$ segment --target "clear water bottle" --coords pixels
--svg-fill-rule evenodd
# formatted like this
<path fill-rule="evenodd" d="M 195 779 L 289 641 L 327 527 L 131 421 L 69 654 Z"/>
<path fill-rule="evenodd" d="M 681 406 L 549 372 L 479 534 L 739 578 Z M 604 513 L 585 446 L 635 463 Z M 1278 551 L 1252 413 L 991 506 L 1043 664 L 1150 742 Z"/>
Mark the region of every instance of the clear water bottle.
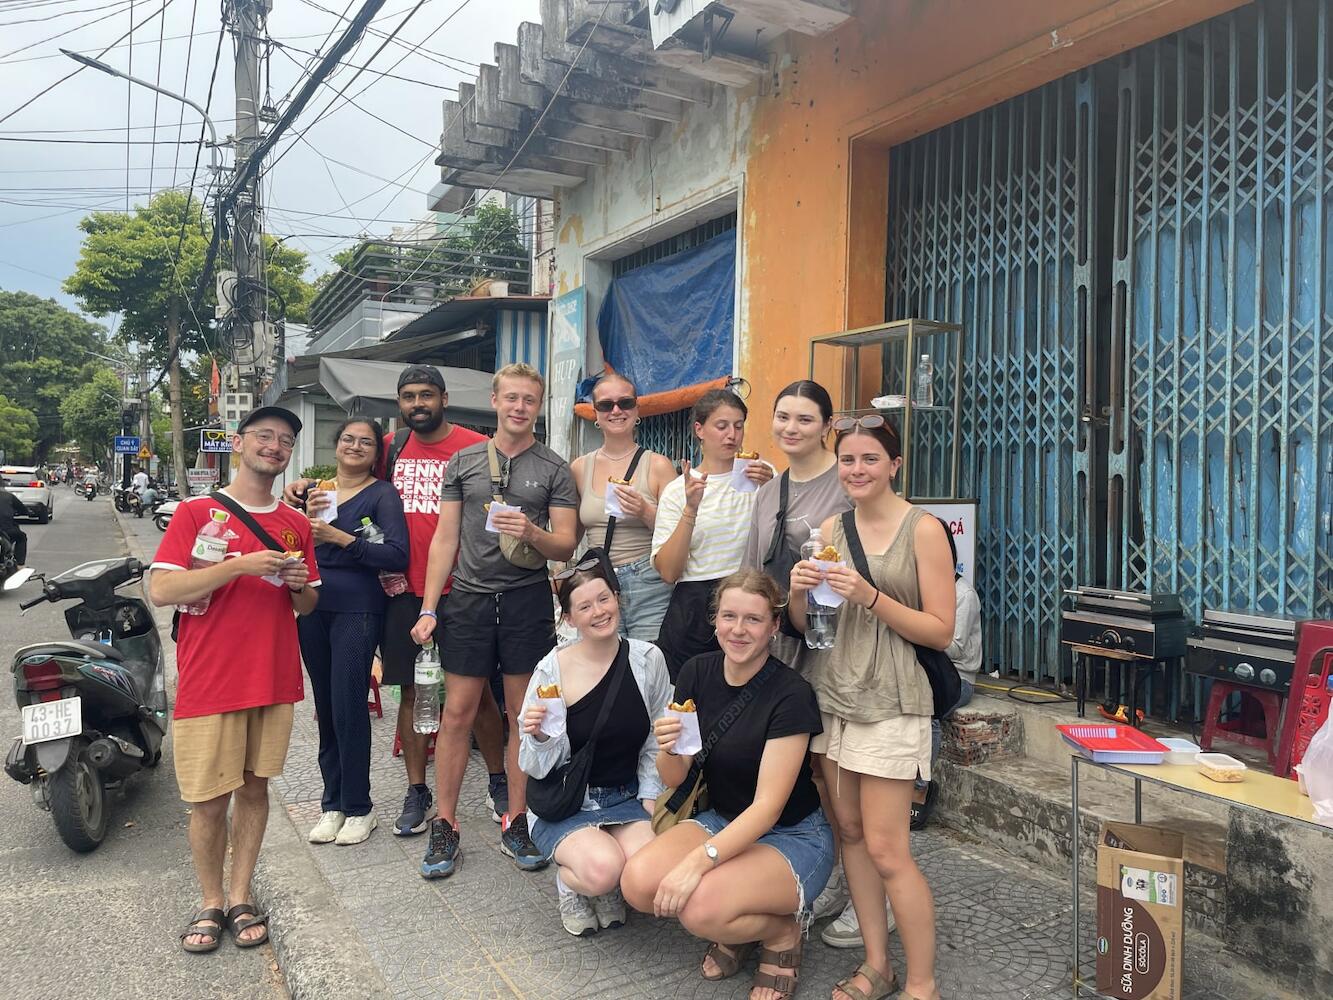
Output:
<path fill-rule="evenodd" d="M 409 583 L 405 575 L 399 572 L 387 571 L 380 571 L 378 577 L 381 585 L 385 593 L 390 596 L 395 596 L 406 592 L 409 587 Z M 385 537 L 383 531 L 368 517 L 364 517 L 360 520 L 362 526 L 358 533 L 370 544 L 383 544 Z"/>
<path fill-rule="evenodd" d="M 191 554 L 190 569 L 201 569 L 215 566 L 225 558 L 228 548 L 228 539 L 235 536 L 226 525 L 231 515 L 225 510 L 214 508 L 210 513 L 210 519 L 199 529 Z M 210 593 L 196 601 L 178 606 L 180 611 L 192 615 L 202 615 L 209 609 L 212 594 Z"/>
<path fill-rule="evenodd" d="M 931 407 L 934 403 L 933 391 L 934 375 L 933 362 L 928 354 L 923 354 L 920 359 L 916 373 L 912 405 L 916 407 Z"/>
<path fill-rule="evenodd" d="M 442 704 L 443 672 L 438 650 L 433 642 L 428 640 L 422 647 L 415 660 L 414 674 L 415 700 L 413 714 L 413 727 L 415 732 L 425 734 L 436 733 L 439 729 Z"/>
<path fill-rule="evenodd" d="M 816 650 L 833 648 L 838 609 L 816 602 L 813 592 L 807 592 L 807 597 L 805 642 L 808 647 Z M 810 529 L 809 539 L 801 546 L 800 553 L 803 560 L 813 560 L 825 547 L 820 529 L 816 527 Z"/>

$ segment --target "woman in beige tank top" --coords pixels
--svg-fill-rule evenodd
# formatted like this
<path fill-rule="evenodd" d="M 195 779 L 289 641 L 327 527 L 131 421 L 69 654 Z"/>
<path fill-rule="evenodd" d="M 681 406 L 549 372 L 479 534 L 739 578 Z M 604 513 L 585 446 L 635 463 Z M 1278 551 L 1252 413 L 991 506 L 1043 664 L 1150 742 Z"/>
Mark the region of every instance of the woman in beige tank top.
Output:
<path fill-rule="evenodd" d="M 574 460 L 571 469 L 580 494 L 579 521 L 580 537 L 587 536 L 589 546 L 604 547 L 607 524 L 606 487 L 610 478 L 631 480 L 630 486 L 619 485 L 614 489 L 625 514 L 617 518 L 609 558 L 617 576 L 622 605 L 621 628 L 626 637 L 655 642 L 672 592 L 651 563 L 650 550 L 659 497 L 664 486 L 675 478 L 676 473 L 669 459 L 648 450 L 643 453 L 631 478 L 626 473 L 638 447 L 634 429 L 640 421 L 635 385 L 623 376 L 612 372 L 598 380 L 591 393 L 596 422 L 604 440 L 601 447 Z"/>
<path fill-rule="evenodd" d="M 930 889 L 910 853 L 909 820 L 914 778 L 929 777 L 932 697 L 928 679 L 916 659 L 913 643 L 942 650 L 952 641 L 955 603 L 949 543 L 940 522 L 894 493 L 893 484 L 903 461 L 898 435 L 880 416 L 834 420 L 839 477 L 855 508 L 855 523 L 873 579 L 867 581 L 852 565 L 840 517 L 827 520 L 822 529 L 846 564 L 822 573 L 812 561 L 799 562 L 791 573 L 791 619 L 804 630 L 806 594 L 824 578 L 846 602 L 840 611 L 834 648 L 817 662 L 811 680 L 819 702 L 824 732 L 811 741 L 811 750 L 820 755 L 842 844 L 844 870 L 866 949 L 866 961 L 834 990 L 833 1000 L 874 1000 L 897 996 L 898 984 L 889 961 L 886 895 L 895 916 L 908 967 L 903 997 L 909 1000 L 936 1000 L 934 907 Z"/>

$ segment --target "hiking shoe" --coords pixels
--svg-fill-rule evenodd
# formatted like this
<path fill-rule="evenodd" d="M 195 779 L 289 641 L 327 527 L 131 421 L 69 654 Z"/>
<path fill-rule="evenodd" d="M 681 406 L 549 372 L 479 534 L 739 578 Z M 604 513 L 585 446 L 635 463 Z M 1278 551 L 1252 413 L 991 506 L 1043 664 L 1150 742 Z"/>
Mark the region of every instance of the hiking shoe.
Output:
<path fill-rule="evenodd" d="M 589 936 L 598 930 L 599 920 L 589 899 L 559 885 L 559 911 L 562 924 L 568 933 L 578 937 Z"/>
<path fill-rule="evenodd" d="M 614 929 L 624 925 L 627 918 L 626 904 L 620 889 L 616 888 L 605 894 L 592 898 L 591 902 L 599 925 L 603 929 Z"/>
<path fill-rule="evenodd" d="M 338 846 L 349 846 L 359 844 L 365 841 L 378 824 L 374 812 L 359 816 L 348 817 L 337 835 L 335 842 Z"/>
<path fill-rule="evenodd" d="M 921 803 L 912 802 L 910 808 L 909 830 L 918 831 L 926 828 L 934 809 L 938 793 L 938 784 L 932 780 L 927 783 L 925 800 Z"/>
<path fill-rule="evenodd" d="M 824 889 L 815 900 L 812 907 L 812 920 L 817 921 L 841 912 L 848 902 L 848 894 L 842 867 L 835 868 Z"/>
<path fill-rule="evenodd" d="M 507 777 L 503 771 L 489 776 L 488 783 L 487 804 L 494 822 L 501 823 L 503 815 L 509 811 L 509 797 Z"/>
<path fill-rule="evenodd" d="M 424 786 L 410 786 L 404 800 L 402 812 L 395 822 L 393 833 L 398 836 L 407 836 L 419 834 L 426 830 L 432 813 L 433 798 L 429 789 Z"/>
<path fill-rule="evenodd" d="M 345 821 L 345 815 L 340 811 L 327 811 L 322 813 L 318 821 L 308 834 L 308 842 L 314 844 L 322 844 L 333 842 L 338 835 Z"/>
<path fill-rule="evenodd" d="M 849 949 L 862 947 L 863 941 L 859 923 L 852 902 L 848 903 L 838 918 L 824 928 L 821 937 L 824 943 L 834 948 Z M 895 930 L 896 922 L 891 908 L 886 905 L 886 912 L 889 934 Z"/>
<path fill-rule="evenodd" d="M 447 877 L 453 874 L 462 857 L 458 832 L 444 818 L 436 818 L 430 822 L 430 831 L 428 847 L 420 869 L 423 878 L 430 879 Z"/>
<path fill-rule="evenodd" d="M 536 847 L 529 834 L 527 816 L 525 812 L 513 817 L 505 814 L 500 845 L 503 853 L 512 858 L 520 869 L 526 871 L 536 871 L 546 867 L 549 862 Z"/>

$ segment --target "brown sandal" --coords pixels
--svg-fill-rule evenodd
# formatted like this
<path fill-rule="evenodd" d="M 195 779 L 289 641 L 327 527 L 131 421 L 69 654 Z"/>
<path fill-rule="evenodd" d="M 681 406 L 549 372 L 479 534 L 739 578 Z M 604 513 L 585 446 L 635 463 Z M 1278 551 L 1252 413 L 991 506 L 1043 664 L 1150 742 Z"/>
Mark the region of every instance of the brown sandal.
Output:
<path fill-rule="evenodd" d="M 794 949 L 777 952 L 762 947 L 758 955 L 758 962 L 792 970 L 789 974 L 775 974 L 757 971 L 752 981 L 751 989 L 762 988 L 771 989 L 779 994 L 779 1000 L 792 1000 L 797 988 L 803 956 L 803 939 L 799 937 Z"/>
<path fill-rule="evenodd" d="M 842 991 L 851 1000 L 892 1000 L 898 994 L 899 986 L 896 974 L 892 981 L 887 981 L 868 963 L 862 963 L 855 972 L 836 983 L 835 988 Z M 852 985 L 850 981 L 858 975 L 864 976 L 874 993 L 866 994 L 860 987 Z"/>
<path fill-rule="evenodd" d="M 719 971 L 719 975 L 709 975 L 701 971 L 701 977 L 710 982 L 718 982 L 736 975 L 754 950 L 759 942 L 751 942 L 734 946 L 734 954 L 724 951 L 722 944 L 715 942 L 710 944 L 703 959 L 712 958 Z"/>
<path fill-rule="evenodd" d="M 208 953 L 218 949 L 226 918 L 222 910 L 218 908 L 205 908 L 198 911 L 187 926 L 186 930 L 179 935 L 182 949 L 190 953 Z M 186 938 L 197 936 L 206 939 L 200 943 L 189 943 Z"/>

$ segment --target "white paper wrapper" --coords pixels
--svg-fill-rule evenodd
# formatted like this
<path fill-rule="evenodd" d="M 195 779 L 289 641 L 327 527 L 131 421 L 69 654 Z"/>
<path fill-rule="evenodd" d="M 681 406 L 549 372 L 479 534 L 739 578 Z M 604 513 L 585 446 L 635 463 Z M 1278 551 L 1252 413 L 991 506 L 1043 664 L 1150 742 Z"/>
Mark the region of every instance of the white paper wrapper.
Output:
<path fill-rule="evenodd" d="M 755 492 L 759 486 L 745 474 L 754 460 L 740 459 L 735 459 L 733 464 L 732 481 L 733 489 L 741 493 Z"/>
<path fill-rule="evenodd" d="M 336 518 L 338 509 L 338 500 L 336 490 L 318 492 L 329 499 L 329 505 L 318 513 L 317 517 L 327 523 L 331 523 Z"/>
<path fill-rule="evenodd" d="M 702 740 L 697 712 L 680 712 L 667 708 L 665 715 L 681 720 L 681 730 L 678 736 L 674 751 L 678 755 L 692 755 L 698 753 L 702 748 Z"/>
<path fill-rule="evenodd" d="M 827 607 L 836 608 L 845 603 L 845 598 L 834 591 L 827 580 L 823 580 L 814 588 L 810 591 L 810 595 L 814 602 Z M 834 562 L 822 560 L 811 560 L 822 571 L 826 571 L 836 566 L 847 567 L 845 561 Z"/>
<path fill-rule="evenodd" d="M 546 713 L 542 720 L 540 731 L 549 738 L 558 738 L 566 732 L 567 712 L 566 706 L 562 698 L 538 698 L 537 703 L 546 707 Z"/>
<path fill-rule="evenodd" d="M 520 507 L 497 502 L 491 502 L 489 508 L 485 527 L 488 532 L 496 534 L 501 534 L 500 530 L 494 525 L 494 517 L 497 513 L 508 512 L 522 512 Z"/>
<path fill-rule="evenodd" d="M 277 587 L 285 586 L 285 582 L 280 575 L 274 574 L 275 575 L 265 576 L 260 579 Z M 286 566 L 303 561 L 295 557 L 288 556 L 284 561 L 283 565 Z"/>
<path fill-rule="evenodd" d="M 605 509 L 608 516 L 613 516 L 619 518 L 623 518 L 625 514 L 618 495 L 616 484 L 607 481 L 605 489 Z"/>

